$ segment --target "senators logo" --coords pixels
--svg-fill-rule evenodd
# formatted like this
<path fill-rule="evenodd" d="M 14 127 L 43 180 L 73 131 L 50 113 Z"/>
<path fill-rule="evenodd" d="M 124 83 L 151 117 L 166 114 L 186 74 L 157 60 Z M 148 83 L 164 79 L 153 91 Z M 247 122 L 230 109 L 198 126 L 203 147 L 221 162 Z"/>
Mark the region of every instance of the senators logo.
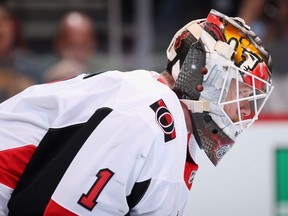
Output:
<path fill-rule="evenodd" d="M 163 100 L 162 99 L 150 105 L 151 109 L 155 112 L 156 116 L 156 121 L 164 133 L 164 137 L 166 143 L 167 142 L 174 139 L 176 136 L 176 132 L 175 130 L 173 117 L 167 107 Z"/>

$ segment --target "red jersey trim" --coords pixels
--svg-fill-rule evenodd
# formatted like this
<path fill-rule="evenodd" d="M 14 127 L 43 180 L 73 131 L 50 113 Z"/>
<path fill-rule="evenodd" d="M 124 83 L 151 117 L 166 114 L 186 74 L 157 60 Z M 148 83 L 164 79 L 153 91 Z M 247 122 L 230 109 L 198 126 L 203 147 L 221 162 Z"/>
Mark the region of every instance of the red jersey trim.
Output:
<path fill-rule="evenodd" d="M 78 215 L 66 209 L 53 200 L 51 199 L 48 204 L 43 215 L 44 216 L 76 216 Z"/>
<path fill-rule="evenodd" d="M 190 153 L 189 151 L 188 144 L 187 145 L 187 149 L 186 160 L 184 174 L 184 180 L 188 189 L 191 190 L 194 178 L 199 167 L 192 158 Z M 189 144 L 189 141 L 191 137 L 191 133 L 188 133 L 187 141 Z"/>
<path fill-rule="evenodd" d="M 31 144 L 26 146 L 1 151 L 0 152 L 0 183 L 1 183 L 13 189 L 15 188 L 18 181 L 24 170 L 26 166 L 36 149 L 36 146 L 35 146 Z"/>

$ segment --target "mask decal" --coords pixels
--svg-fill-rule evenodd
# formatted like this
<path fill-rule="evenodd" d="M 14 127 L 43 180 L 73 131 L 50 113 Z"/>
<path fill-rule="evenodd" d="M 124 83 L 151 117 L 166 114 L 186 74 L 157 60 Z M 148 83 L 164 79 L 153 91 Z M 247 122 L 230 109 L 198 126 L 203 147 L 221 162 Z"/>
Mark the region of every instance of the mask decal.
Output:
<path fill-rule="evenodd" d="M 248 36 L 223 18 L 210 13 L 207 19 L 206 23 L 205 30 L 208 31 L 210 35 L 212 35 L 215 40 L 219 40 L 223 41 L 223 40 L 229 44 L 233 47 L 235 51 L 233 55 L 231 60 L 233 61 L 236 66 L 245 71 L 247 71 L 257 76 L 261 73 L 260 78 L 266 81 L 270 78 L 269 74 L 269 70 L 263 59 L 263 57 L 254 43 L 252 43 Z M 239 21 L 234 21 L 236 22 L 245 29 L 244 25 Z M 259 85 L 256 86 L 261 88 L 257 90 L 263 90 L 263 86 Z M 244 78 L 244 82 L 249 80 Z M 222 33 L 221 37 L 219 32 Z M 246 84 L 250 84 L 249 82 Z"/>

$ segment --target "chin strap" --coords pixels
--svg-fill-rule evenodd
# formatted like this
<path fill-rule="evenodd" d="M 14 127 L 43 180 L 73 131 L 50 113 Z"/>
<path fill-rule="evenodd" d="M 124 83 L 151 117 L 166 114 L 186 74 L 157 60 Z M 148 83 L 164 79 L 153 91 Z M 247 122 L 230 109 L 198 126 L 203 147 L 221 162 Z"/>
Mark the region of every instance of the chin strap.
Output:
<path fill-rule="evenodd" d="M 180 99 L 180 101 L 182 101 L 192 113 L 201 113 L 205 111 L 208 112 L 209 110 L 209 102 L 207 101 L 199 101 L 184 99 Z"/>

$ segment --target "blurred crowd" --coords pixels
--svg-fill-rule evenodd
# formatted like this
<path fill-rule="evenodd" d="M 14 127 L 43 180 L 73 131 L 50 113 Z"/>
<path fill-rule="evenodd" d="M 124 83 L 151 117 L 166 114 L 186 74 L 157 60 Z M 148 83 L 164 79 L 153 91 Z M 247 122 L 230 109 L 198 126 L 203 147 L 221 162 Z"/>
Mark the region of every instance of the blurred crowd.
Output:
<path fill-rule="evenodd" d="M 16 94 L 31 85 L 69 78 L 88 71 L 96 70 L 93 59 L 97 49 L 97 44 L 96 29 L 92 20 L 84 13 L 73 11 L 64 14 L 59 23 L 58 30 L 53 39 L 52 50 L 54 52 L 40 55 L 34 52 L 28 47 L 22 32 L 20 20 L 8 10 L 8 8 L 0 4 L 0 102 Z"/>
<path fill-rule="evenodd" d="M 21 19 L 17 14 L 12 13 L 6 5 L 0 2 L 0 102 L 16 94 L 30 85 L 64 79 L 70 77 L 77 75 L 83 72 L 100 71 L 106 69 L 105 65 L 110 63 L 99 60 L 96 62 L 98 46 L 100 42 L 97 36 L 96 20 L 91 19 L 87 14 L 79 11 L 70 11 L 64 14 L 58 22 L 58 28 L 54 36 L 50 53 L 44 55 L 37 53 L 30 49 L 23 34 Z M 155 0 L 153 5 L 154 9 L 154 28 L 155 46 L 161 46 L 161 42 L 165 48 L 176 30 L 192 19 L 203 18 L 207 15 L 211 8 L 213 8 L 230 16 L 239 16 L 243 18 L 262 39 L 265 46 L 271 53 L 273 61 L 273 80 L 275 85 L 275 89 L 266 108 L 267 112 L 280 113 L 288 113 L 288 98 L 285 94 L 285 90 L 288 89 L 288 78 L 286 54 L 286 49 L 288 49 L 288 0 L 236 0 L 232 1 L 228 0 L 207 0 L 204 4 L 194 0 Z M 134 19 L 130 15 L 125 13 L 126 19 Z M 165 56 L 165 49 L 161 51 Z"/>

